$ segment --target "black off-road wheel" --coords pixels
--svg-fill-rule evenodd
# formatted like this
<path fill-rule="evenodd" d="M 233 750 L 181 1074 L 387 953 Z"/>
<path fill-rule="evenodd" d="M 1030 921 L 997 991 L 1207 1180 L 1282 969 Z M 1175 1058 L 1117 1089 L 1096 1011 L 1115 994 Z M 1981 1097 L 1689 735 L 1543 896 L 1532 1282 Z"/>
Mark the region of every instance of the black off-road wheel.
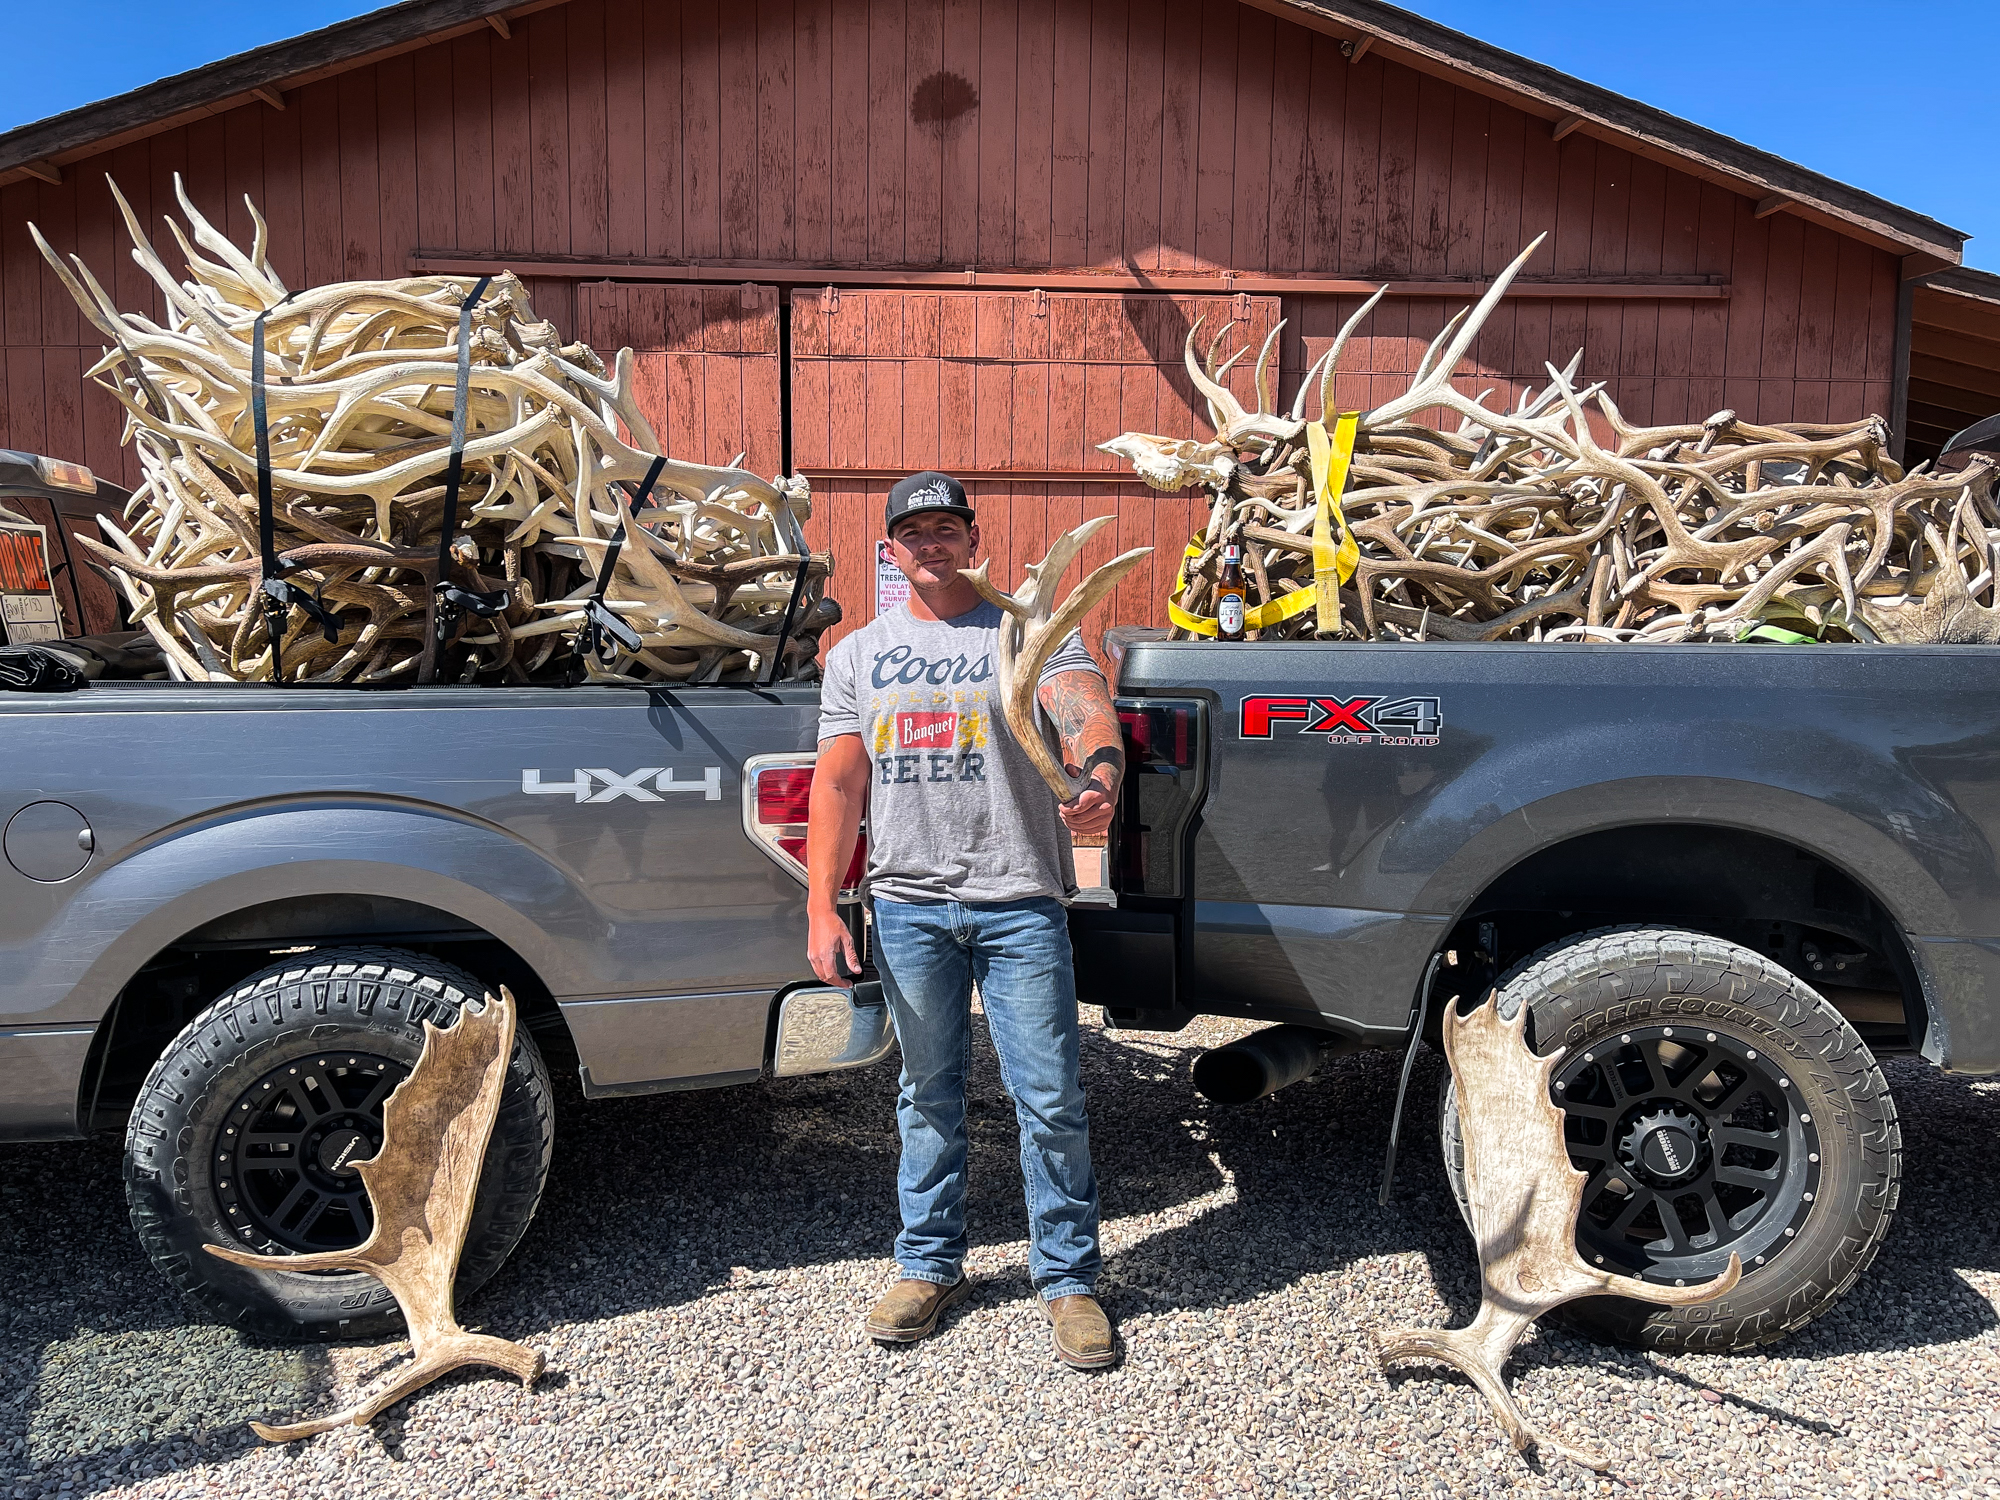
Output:
<path fill-rule="evenodd" d="M 447 1028 L 486 987 L 474 975 L 437 959 L 391 948 L 320 950 L 256 973 L 204 1010 L 167 1049 L 144 1084 L 128 1125 L 124 1172 L 132 1221 L 146 1254 L 196 1314 L 270 1339 L 305 1341 L 368 1337 L 400 1330 L 403 1316 L 386 1288 L 362 1273 L 291 1273 L 238 1268 L 204 1252 L 205 1244 L 230 1244 L 273 1257 L 349 1248 L 366 1238 L 374 1219 L 354 1162 L 372 1157 L 381 1144 L 383 1104 L 421 1056 L 424 1021 Z M 455 1282 L 459 1304 L 492 1277 L 526 1232 L 547 1176 L 553 1140 L 550 1082 L 537 1047 L 519 1027 Z"/>
<path fill-rule="evenodd" d="M 1710 1279 L 1737 1253 L 1745 1271 L 1734 1291 L 1711 1303 L 1668 1309 L 1625 1298 L 1593 1297 L 1568 1304 L 1561 1315 L 1575 1327 L 1613 1341 L 1668 1351 L 1738 1350 L 1775 1341 L 1819 1316 L 1845 1293 L 1877 1253 L 1896 1206 L 1901 1166 L 1900 1127 L 1881 1070 L 1853 1028 L 1803 981 L 1747 947 L 1685 930 L 1633 927 L 1589 932 L 1543 948 L 1500 981 L 1502 1014 L 1529 1007 L 1528 1040 L 1540 1055 L 1567 1049 L 1551 1080 L 1552 1100 L 1563 1109 L 1571 1163 L 1587 1174 L 1576 1244 L 1587 1263 L 1671 1286 Z M 1439 1112 L 1447 1176 L 1465 1214 L 1464 1161 L 1454 1092 L 1447 1078 Z"/>

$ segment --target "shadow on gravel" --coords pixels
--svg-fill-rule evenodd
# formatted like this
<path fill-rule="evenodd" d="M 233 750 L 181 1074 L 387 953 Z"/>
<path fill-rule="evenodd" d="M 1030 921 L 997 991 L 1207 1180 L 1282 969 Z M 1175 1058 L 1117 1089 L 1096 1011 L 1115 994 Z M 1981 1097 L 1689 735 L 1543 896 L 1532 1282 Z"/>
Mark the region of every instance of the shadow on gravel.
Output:
<path fill-rule="evenodd" d="M 86 1495 L 155 1474 L 224 1464 L 259 1443 L 246 1421 L 316 1406 L 327 1388 L 325 1349 L 259 1345 L 225 1328 L 189 1323 L 178 1300 L 140 1252 L 126 1217 L 117 1139 L 105 1137 L 84 1142 L 0 1147 L 0 1496 L 57 1494 Z"/>
<path fill-rule="evenodd" d="M 1314 1079 L 1247 1106 L 1223 1110 L 1198 1099 L 1187 1078 L 1191 1051 L 1176 1039 L 1087 1031 L 1083 1057 L 1106 1218 L 1120 1222 L 1121 1247 L 1108 1258 L 1102 1289 L 1117 1318 L 1174 1308 L 1226 1308 L 1319 1273 L 1409 1251 L 1423 1252 L 1452 1322 L 1468 1320 L 1479 1302 L 1475 1257 L 1444 1182 L 1433 1133 L 1442 1058 L 1427 1053 L 1415 1072 L 1396 1193 L 1386 1209 L 1375 1200 L 1399 1060 L 1385 1053 L 1345 1058 Z M 537 1219 L 507 1267 L 464 1309 L 468 1321 L 522 1339 L 551 1326 L 687 1304 L 730 1282 L 734 1273 L 888 1257 L 895 1226 L 894 1060 L 854 1074 L 584 1105 L 573 1079 L 559 1079 L 556 1163 Z M 177 1302 L 140 1254 L 125 1219 L 115 1139 L 0 1149 L 0 1495 L 89 1494 L 156 1471 L 224 1464 L 255 1443 L 245 1419 L 322 1408 L 329 1386 L 323 1349 L 260 1347 L 225 1329 L 187 1324 Z M 1899 1219 L 1876 1265 L 1830 1314 L 1776 1351 L 1796 1359 L 1970 1339 L 1995 1325 L 1994 1310 L 1958 1272 L 2000 1269 L 2000 1196 L 1993 1193 L 1992 1141 L 2000 1137 L 2000 1087 L 1942 1077 L 1918 1062 L 1888 1068 L 1902 1114 L 1907 1169 Z M 1014 1119 L 982 1030 L 969 1087 L 970 1235 L 978 1245 L 1020 1241 L 1025 1233 Z M 1643 1353 L 1600 1349 L 1560 1329 L 1521 1349 L 1522 1366 L 1600 1362 L 1635 1375 L 1656 1369 Z M 1025 1299 L 1032 1291 L 1021 1274 L 982 1285 L 979 1301 Z M 400 1411 L 376 1429 L 391 1457 L 403 1443 Z M 1335 1295 L 1366 1298 L 1366 1274 L 1347 1278 Z"/>

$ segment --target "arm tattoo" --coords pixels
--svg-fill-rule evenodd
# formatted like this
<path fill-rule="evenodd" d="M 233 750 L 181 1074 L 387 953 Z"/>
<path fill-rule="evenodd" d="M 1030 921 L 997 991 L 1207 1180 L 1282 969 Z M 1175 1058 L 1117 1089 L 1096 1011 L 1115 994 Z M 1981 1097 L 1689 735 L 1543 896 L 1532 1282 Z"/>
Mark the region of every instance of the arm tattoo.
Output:
<path fill-rule="evenodd" d="M 1067 769 L 1097 783 L 1108 794 L 1115 794 L 1123 775 L 1125 763 L 1120 728 L 1106 683 L 1091 672 L 1064 672 L 1041 686 L 1037 698 L 1056 728 Z"/>

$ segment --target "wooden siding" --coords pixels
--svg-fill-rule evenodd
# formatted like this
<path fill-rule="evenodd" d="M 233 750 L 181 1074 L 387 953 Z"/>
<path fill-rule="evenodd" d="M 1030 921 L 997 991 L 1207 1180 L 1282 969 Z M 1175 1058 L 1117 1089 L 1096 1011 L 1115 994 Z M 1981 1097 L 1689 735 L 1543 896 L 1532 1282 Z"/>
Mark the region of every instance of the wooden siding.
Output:
<path fill-rule="evenodd" d="M 247 244 L 246 193 L 270 220 L 274 263 L 291 286 L 398 275 L 418 248 L 484 257 L 762 261 L 791 267 L 1097 269 L 1133 275 L 1223 272 L 1478 282 L 1538 232 L 1551 235 L 1530 276 L 1631 283 L 1694 280 L 1726 284 L 1726 300 L 1522 299 L 1505 304 L 1481 340 L 1465 384 L 1515 389 L 1576 350 L 1635 418 L 1697 419 L 1724 405 L 1761 420 L 1813 420 L 1889 410 L 1898 265 L 1892 256 L 1782 212 L 1758 220 L 1750 200 L 1577 133 L 1555 142 L 1545 121 L 1372 55 L 1352 65 L 1333 41 L 1235 0 L 636 0 L 576 0 L 517 21 L 511 40 L 485 29 L 293 90 L 283 112 L 253 103 L 71 164 L 61 186 L 29 181 L 0 190 L 0 445 L 76 458 L 130 484 L 118 406 L 82 378 L 100 346 L 28 239 L 31 218 L 60 250 L 82 253 L 123 306 L 160 317 L 159 296 L 135 265 L 103 177 L 114 175 L 161 246 L 176 171 L 203 212 Z M 1449 309 L 1437 300 L 1390 298 L 1351 357 L 1341 399 L 1360 403 L 1406 377 Z M 1286 297 L 1285 392 L 1352 305 L 1350 298 Z M 1038 497 L 1010 483 L 1008 536 L 1026 538 L 1101 491 L 1054 486 Z M 606 296 L 553 277 L 529 283 L 538 312 L 574 336 L 583 296 L 594 331 Z M 794 455 L 882 445 L 871 415 L 860 432 L 793 433 Z M 1077 430 L 1083 453 L 1119 426 L 1086 395 Z M 685 328 L 653 351 L 668 379 L 695 339 Z M 727 354 L 734 315 L 712 330 L 704 310 L 700 350 Z M 784 442 L 745 429 L 743 441 L 766 470 Z M 1128 618 L 1156 617 L 1135 584 L 1118 601 Z M 865 556 L 842 550 L 843 579 L 866 576 Z"/>
<path fill-rule="evenodd" d="M 620 348 L 633 349 L 635 398 L 666 452 L 691 461 L 722 465 L 741 455 L 750 470 L 770 476 L 782 468 L 782 375 L 777 292 L 769 286 L 673 287 L 588 283 L 576 289 L 576 337 L 603 353 L 608 363 Z"/>

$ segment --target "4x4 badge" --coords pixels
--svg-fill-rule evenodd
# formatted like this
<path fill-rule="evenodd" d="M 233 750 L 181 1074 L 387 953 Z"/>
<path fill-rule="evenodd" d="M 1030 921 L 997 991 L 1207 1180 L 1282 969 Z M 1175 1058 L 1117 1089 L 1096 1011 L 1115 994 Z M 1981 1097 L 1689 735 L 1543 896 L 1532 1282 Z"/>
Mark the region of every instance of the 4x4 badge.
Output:
<path fill-rule="evenodd" d="M 1272 741 L 1280 724 L 1300 735 L 1324 735 L 1329 743 L 1404 746 L 1433 746 L 1438 744 L 1442 723 L 1441 699 L 1430 695 L 1389 699 L 1379 695 L 1254 695 L 1240 700 L 1239 739 Z"/>
<path fill-rule="evenodd" d="M 623 798 L 646 802 L 664 801 L 663 793 L 698 792 L 709 802 L 722 801 L 721 766 L 702 767 L 700 780 L 678 781 L 674 769 L 643 768 L 628 774 L 614 772 L 607 768 L 574 769 L 570 780 L 543 782 L 539 768 L 522 770 L 520 791 L 533 795 L 568 795 L 576 802 L 606 803 Z M 593 781 L 603 784 L 593 791 Z"/>

